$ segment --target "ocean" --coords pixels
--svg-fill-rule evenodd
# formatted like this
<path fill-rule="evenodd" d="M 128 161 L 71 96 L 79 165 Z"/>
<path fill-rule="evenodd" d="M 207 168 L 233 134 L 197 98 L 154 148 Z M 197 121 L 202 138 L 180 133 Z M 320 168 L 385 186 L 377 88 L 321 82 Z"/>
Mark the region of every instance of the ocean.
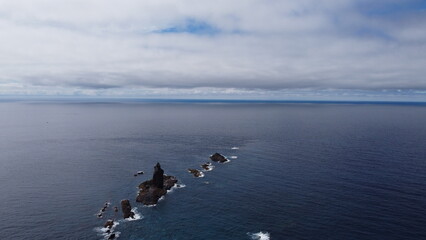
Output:
<path fill-rule="evenodd" d="M 183 240 L 270 239 L 274 240 L 319 239 L 387 239 L 426 239 L 426 105 L 420 104 L 277 102 L 106 101 L 2 101 L 0 107 L 0 239 L 104 239 L 108 237 L 102 227 L 109 217 L 118 220 L 114 230 L 119 239 L 158 240 Z M 135 201 L 138 184 L 152 177 L 153 167 L 159 161 L 166 174 L 176 176 L 182 186 L 171 191 L 155 207 L 145 207 Z M 187 172 L 188 168 L 198 168 L 217 152 L 224 155 L 231 161 L 225 164 L 213 163 L 215 167 L 202 178 L 195 178 Z M 129 199 L 138 216 L 135 221 L 122 220 L 122 215 L 111 210 L 123 199 Z M 96 216 L 106 201 L 112 203 L 101 219 Z M 133 176 L 138 171 L 145 171 L 143 175 Z"/>

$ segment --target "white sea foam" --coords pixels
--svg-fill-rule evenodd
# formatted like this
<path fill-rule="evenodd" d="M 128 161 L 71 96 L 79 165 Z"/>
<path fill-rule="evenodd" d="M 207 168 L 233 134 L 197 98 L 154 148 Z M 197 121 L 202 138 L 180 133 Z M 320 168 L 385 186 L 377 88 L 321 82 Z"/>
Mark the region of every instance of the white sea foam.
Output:
<path fill-rule="evenodd" d="M 149 208 L 157 206 L 157 204 L 152 204 L 150 205 L 146 205 L 142 206 L 145 207 Z"/>
<path fill-rule="evenodd" d="M 206 167 L 208 168 L 206 169 L 202 168 L 204 169 L 202 171 L 206 172 L 207 171 L 211 171 L 216 167 L 212 165 L 210 165 Z"/>
<path fill-rule="evenodd" d="M 237 159 L 239 157 L 237 156 L 232 156 L 229 158 L 233 159 Z"/>
<path fill-rule="evenodd" d="M 205 176 L 206 175 L 202 172 L 200 172 L 200 176 L 197 177 L 201 178 Z"/>
<path fill-rule="evenodd" d="M 119 238 L 120 232 L 116 231 L 114 231 L 117 226 L 121 223 L 125 222 L 136 221 L 142 219 L 143 219 L 143 215 L 137 211 L 137 207 L 133 207 L 131 211 L 134 212 L 134 218 L 121 219 L 121 220 L 114 221 L 113 225 L 111 228 L 103 227 L 98 227 L 94 229 L 99 234 L 97 235 L 102 236 L 102 239 L 107 239 L 112 235 L 110 234 L 115 234 L 115 239 Z M 108 231 L 109 229 L 109 233 Z"/>
<path fill-rule="evenodd" d="M 263 231 L 256 233 L 246 233 L 252 238 L 250 239 L 257 240 L 269 240 L 270 238 L 270 234 L 267 232 L 261 232 Z"/>
<path fill-rule="evenodd" d="M 187 186 L 184 184 L 175 184 L 171 189 L 167 190 L 167 193 L 171 193 L 175 190 L 173 189 L 183 188 Z"/>
<path fill-rule="evenodd" d="M 233 147 L 230 149 L 234 150 L 238 150 L 240 148 L 238 147 Z"/>
<path fill-rule="evenodd" d="M 111 234 L 113 233 L 115 234 L 115 238 L 118 238 L 120 234 L 120 232 L 114 232 L 114 230 L 119 223 L 118 221 L 114 221 L 114 223 L 112 227 L 111 228 L 103 227 L 99 227 L 95 228 L 95 231 L 98 232 L 98 235 L 103 237 L 101 238 L 103 239 L 108 239 Z M 110 231 L 108 234 L 108 230 Z"/>
<path fill-rule="evenodd" d="M 119 237 L 121 233 L 122 232 L 117 232 L 119 231 L 115 232 L 112 232 L 108 234 L 109 233 L 104 234 L 103 239 L 109 239 L 110 235 L 115 234 L 115 238 L 114 239 L 120 238 Z"/>
<path fill-rule="evenodd" d="M 144 217 L 137 211 L 137 207 L 135 207 L 130 211 L 134 212 L 134 218 L 129 218 L 123 220 L 125 221 L 134 221 L 142 219 Z"/>

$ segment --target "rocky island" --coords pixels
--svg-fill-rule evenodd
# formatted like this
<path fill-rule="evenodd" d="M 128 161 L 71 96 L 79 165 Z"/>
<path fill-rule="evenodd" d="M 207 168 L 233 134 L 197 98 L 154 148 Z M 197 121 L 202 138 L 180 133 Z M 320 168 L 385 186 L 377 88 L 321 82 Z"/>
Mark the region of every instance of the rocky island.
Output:
<path fill-rule="evenodd" d="M 163 170 L 158 162 L 154 168 L 154 173 L 152 179 L 144 182 L 139 185 L 139 192 L 136 201 L 144 204 L 145 205 L 152 205 L 157 204 L 159 199 L 167 193 L 167 190 L 169 190 L 176 184 L 178 180 L 173 176 L 168 176 L 164 174 L 164 170 Z"/>
<path fill-rule="evenodd" d="M 214 166 L 209 162 L 207 162 L 201 165 L 201 166 L 204 170 L 205 171 L 209 171 L 213 170 Z"/>
<path fill-rule="evenodd" d="M 188 169 L 188 172 L 194 175 L 194 177 L 204 177 L 204 173 L 196 169 Z"/>
<path fill-rule="evenodd" d="M 216 153 L 212 155 L 211 154 L 210 158 L 212 161 L 216 162 L 225 163 L 230 161 L 222 155 L 218 153 Z"/>

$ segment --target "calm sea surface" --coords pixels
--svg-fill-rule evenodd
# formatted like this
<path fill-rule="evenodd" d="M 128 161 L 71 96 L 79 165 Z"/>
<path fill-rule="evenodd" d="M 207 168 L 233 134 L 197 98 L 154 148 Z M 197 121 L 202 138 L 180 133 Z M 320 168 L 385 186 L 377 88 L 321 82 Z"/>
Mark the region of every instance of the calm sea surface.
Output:
<path fill-rule="evenodd" d="M 121 199 L 130 199 L 142 219 L 134 221 L 120 221 L 114 230 L 121 239 L 159 240 L 198 240 L 255 239 L 255 233 L 263 233 L 262 239 L 282 240 L 291 239 L 387 239 L 426 239 L 426 105 L 324 104 L 215 103 L 140 103 L 0 102 L 0 239 L 103 239 L 100 228 L 109 216 L 118 218 L 110 208 L 101 220 L 95 216 L 107 200 L 117 207 Z M 167 174 L 176 176 L 185 187 L 173 190 L 156 207 L 145 207 L 135 202 L 138 183 L 150 178 L 158 161 Z M 225 155 L 232 161 L 226 164 L 215 164 L 215 170 L 205 173 L 205 178 L 195 178 L 186 172 L 186 168 L 199 168 L 215 151 Z M 144 170 L 144 175 L 133 177 L 134 172 Z"/>

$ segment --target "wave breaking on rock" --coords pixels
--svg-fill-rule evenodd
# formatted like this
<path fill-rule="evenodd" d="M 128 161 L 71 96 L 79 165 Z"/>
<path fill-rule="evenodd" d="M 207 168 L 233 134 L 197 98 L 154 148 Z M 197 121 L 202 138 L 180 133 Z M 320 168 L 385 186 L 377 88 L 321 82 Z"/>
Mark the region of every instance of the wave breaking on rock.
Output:
<path fill-rule="evenodd" d="M 270 238 L 270 234 L 267 232 L 261 232 L 263 231 L 256 233 L 246 233 L 252 238 L 250 239 L 257 240 L 269 240 Z"/>

